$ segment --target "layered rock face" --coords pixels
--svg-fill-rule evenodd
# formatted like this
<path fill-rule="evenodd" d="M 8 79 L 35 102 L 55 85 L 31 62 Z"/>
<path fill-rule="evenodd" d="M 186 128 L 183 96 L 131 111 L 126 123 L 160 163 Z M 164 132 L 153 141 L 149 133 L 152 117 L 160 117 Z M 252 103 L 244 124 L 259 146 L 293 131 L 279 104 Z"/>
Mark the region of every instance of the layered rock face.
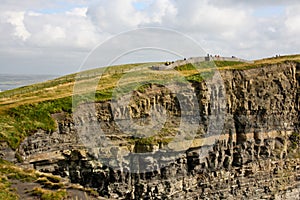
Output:
<path fill-rule="evenodd" d="M 19 153 L 27 163 L 39 170 L 56 174 L 69 178 L 72 182 L 97 189 L 100 196 L 115 199 L 272 199 L 300 199 L 300 150 L 299 146 L 300 64 L 287 62 L 248 70 L 229 70 L 219 71 L 223 81 L 207 81 L 192 83 L 193 90 L 188 90 L 179 97 L 169 88 L 159 85 L 152 85 L 134 93 L 130 99 L 129 104 L 119 105 L 113 108 L 113 102 L 106 102 L 80 105 L 73 117 L 60 112 L 53 115 L 58 125 L 58 130 L 52 134 L 41 131 L 27 138 L 19 148 Z M 124 127 L 128 122 L 137 126 Z M 194 113 L 187 112 L 195 109 L 200 112 Z M 197 99 L 196 104 L 193 100 L 194 94 Z M 150 134 L 146 130 L 156 130 Z M 189 121 L 184 126 L 184 121 Z"/>

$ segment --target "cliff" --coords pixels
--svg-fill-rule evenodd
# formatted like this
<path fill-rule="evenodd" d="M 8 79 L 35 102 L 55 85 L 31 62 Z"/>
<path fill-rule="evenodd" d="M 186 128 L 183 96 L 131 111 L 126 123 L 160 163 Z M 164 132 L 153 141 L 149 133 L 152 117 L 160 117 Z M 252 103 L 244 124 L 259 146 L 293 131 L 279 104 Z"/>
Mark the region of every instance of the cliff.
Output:
<path fill-rule="evenodd" d="M 40 171 L 54 174 L 69 178 L 74 183 L 78 183 L 86 187 L 95 188 L 101 196 L 114 199 L 270 199 L 300 199 L 299 108 L 300 63 L 291 61 L 267 64 L 263 67 L 248 69 L 219 70 L 224 87 L 216 87 L 208 81 L 192 82 L 193 91 L 196 95 L 198 102 L 190 104 L 199 110 L 200 116 L 196 121 L 198 127 L 194 136 L 190 138 L 185 134 L 185 139 L 175 140 L 177 130 L 187 130 L 179 126 L 184 115 L 178 99 L 172 90 L 161 85 L 151 84 L 141 90 L 137 90 L 131 98 L 129 106 L 125 105 L 112 110 L 113 101 L 104 101 L 93 104 L 88 103 L 81 105 L 73 115 L 63 112 L 56 113 L 51 116 L 56 120 L 58 129 L 53 132 L 40 130 L 25 139 L 18 149 L 18 153 L 27 165 L 31 166 Z M 160 112 L 163 107 L 165 113 L 163 127 L 153 136 L 147 138 L 141 129 L 131 127 L 130 131 L 135 132 L 134 136 L 120 128 L 122 121 L 122 116 L 127 116 L 131 120 L 142 127 L 148 125 L 151 120 L 151 113 Z M 170 144 L 186 147 L 182 141 L 190 142 L 186 149 L 182 149 L 169 151 Z M 87 145 L 86 141 L 96 142 L 96 145 Z M 83 136 L 81 130 L 85 129 L 89 134 Z M 91 114 L 92 110 L 95 105 L 95 115 Z M 187 119 L 193 120 L 195 116 L 191 115 Z M 100 136 L 91 135 L 99 132 Z M 116 121 L 116 112 L 119 117 Z M 189 96 L 188 92 L 184 95 Z"/>

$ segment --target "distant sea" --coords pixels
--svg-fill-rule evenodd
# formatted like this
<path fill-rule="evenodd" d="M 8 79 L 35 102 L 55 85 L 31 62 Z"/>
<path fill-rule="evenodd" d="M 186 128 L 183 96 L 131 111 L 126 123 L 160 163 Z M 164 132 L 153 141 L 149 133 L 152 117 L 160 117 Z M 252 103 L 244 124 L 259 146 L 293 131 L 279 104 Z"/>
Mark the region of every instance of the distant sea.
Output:
<path fill-rule="evenodd" d="M 4 74 L 0 74 L 0 91 L 3 91 L 12 89 L 24 86 L 29 85 L 36 83 L 42 82 L 48 80 L 54 79 L 55 78 L 59 76 L 51 75 L 26 75 Z"/>

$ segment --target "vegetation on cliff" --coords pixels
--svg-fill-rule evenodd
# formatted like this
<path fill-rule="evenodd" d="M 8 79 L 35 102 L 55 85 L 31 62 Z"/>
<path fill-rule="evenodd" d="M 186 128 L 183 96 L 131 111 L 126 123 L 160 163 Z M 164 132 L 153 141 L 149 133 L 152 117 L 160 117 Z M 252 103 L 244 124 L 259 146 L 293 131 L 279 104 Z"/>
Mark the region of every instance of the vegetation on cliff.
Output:
<path fill-rule="evenodd" d="M 100 69 L 91 70 L 85 73 L 85 76 L 79 76 L 76 74 L 66 76 L 50 81 L 0 93 L 0 138 L 2 142 L 7 142 L 12 149 L 16 150 L 19 146 L 23 139 L 40 129 L 51 132 L 57 129 L 56 124 L 51 115 L 55 113 L 63 112 L 72 114 L 72 101 L 73 89 L 75 81 L 83 83 L 92 78 L 97 79 L 100 73 L 102 75 L 95 96 L 96 101 L 104 101 L 109 100 L 112 96 L 113 90 L 122 76 L 131 69 L 142 67 L 147 70 L 144 64 L 130 64 L 120 66 L 110 67 L 105 72 Z M 0 160 L 0 199 L 17 199 L 17 196 L 11 188 L 11 180 L 16 180 L 28 182 L 34 182 L 36 179 L 44 188 L 36 188 L 32 190 L 32 194 L 38 196 L 43 199 L 51 199 L 60 198 L 66 195 L 63 185 L 59 183 L 50 181 L 51 178 L 39 175 L 32 171 L 27 171 L 16 167 L 6 161 Z M 277 58 L 272 58 L 255 61 L 254 63 L 247 63 L 223 61 L 217 61 L 213 63 L 203 63 L 198 66 L 187 64 L 174 68 L 189 81 L 194 82 L 200 82 L 207 78 L 211 77 L 213 74 L 212 68 L 216 66 L 221 70 L 243 70 L 261 67 L 283 63 L 295 62 L 300 63 L 300 55 L 294 56 L 285 56 Z M 156 138 L 135 138 L 131 141 L 136 144 L 150 144 L 167 143 L 169 139 L 163 140 Z M 172 74 L 159 71 L 148 70 L 147 73 L 151 73 L 152 80 L 147 80 L 147 83 L 158 80 L 163 76 L 173 78 Z M 299 135 L 293 134 L 290 139 L 293 145 L 299 145 Z M 131 90 L 135 85 L 126 84 L 120 86 L 124 89 Z M 146 89 L 146 85 L 135 89 L 142 92 Z M 51 191 L 53 187 L 62 189 L 57 193 Z M 132 75 L 132 82 L 136 81 Z M 89 99 L 81 99 L 84 101 Z M 138 71 L 133 73 L 139 73 Z"/>
<path fill-rule="evenodd" d="M 16 166 L 4 160 L 0 159 L 0 199 L 15 200 L 20 198 L 16 193 L 15 189 L 11 187 L 13 184 L 16 185 L 24 183 L 31 183 L 35 185 L 33 189 L 28 188 L 25 192 L 29 195 L 41 197 L 39 198 L 46 200 L 62 199 L 67 196 L 66 190 L 63 188 L 65 187 L 60 178 L 55 176 L 50 175 L 37 172 L 32 169 L 24 169 Z M 57 191 L 52 190 L 56 189 Z"/>
<path fill-rule="evenodd" d="M 56 130 L 56 125 L 51 116 L 51 114 L 64 111 L 68 113 L 72 113 L 72 98 L 75 81 L 86 82 L 93 78 L 98 78 L 101 73 L 101 78 L 95 96 L 96 101 L 105 101 L 111 98 L 113 90 L 118 83 L 119 79 L 127 72 L 134 69 L 140 69 L 147 70 L 149 66 L 156 64 L 154 63 L 145 64 L 141 63 L 139 64 L 132 64 L 109 67 L 104 72 L 102 68 L 86 71 L 82 77 L 78 74 L 73 74 L 42 83 L 31 85 L 0 93 L 0 137 L 1 141 L 6 141 L 15 150 L 22 140 L 27 136 L 33 133 L 39 129 L 45 130 L 50 132 Z M 221 70 L 242 69 L 249 69 L 274 64 L 278 64 L 284 62 L 300 62 L 300 55 L 284 56 L 277 58 L 264 59 L 256 61 L 252 64 L 230 61 L 225 61 L 205 62 L 195 65 L 189 63 L 175 68 L 178 71 L 189 81 L 195 82 L 200 82 L 207 78 L 211 77 L 214 73 L 211 69 L 217 67 Z M 153 82 L 171 74 L 160 71 L 149 70 L 147 73 L 152 73 Z M 117 86 L 124 88 L 132 89 L 130 85 Z M 132 79 L 132 83 L 137 80 Z M 144 89 L 140 86 L 139 90 Z M 139 73 L 139 71 L 135 71 L 134 73 Z M 148 84 L 151 80 L 147 80 Z"/>

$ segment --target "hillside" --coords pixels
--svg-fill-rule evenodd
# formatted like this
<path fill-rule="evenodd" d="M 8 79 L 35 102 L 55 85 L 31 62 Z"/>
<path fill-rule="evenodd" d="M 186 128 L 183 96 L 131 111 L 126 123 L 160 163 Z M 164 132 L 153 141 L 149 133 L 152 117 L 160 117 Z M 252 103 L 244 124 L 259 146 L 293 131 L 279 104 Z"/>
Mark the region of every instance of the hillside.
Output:
<path fill-rule="evenodd" d="M 135 187 L 144 187 L 139 191 L 126 194 L 126 184 L 130 175 L 122 174 L 116 175 L 118 171 L 106 170 L 101 167 L 96 169 L 102 173 L 85 174 L 95 181 L 99 175 L 104 176 L 106 186 L 98 186 L 105 183 L 88 182 L 83 176 L 85 172 L 80 170 L 94 171 L 96 168 L 91 167 L 95 161 L 80 145 L 74 124 L 76 120 L 90 122 L 92 118 L 84 114 L 89 107 L 78 107 L 81 116 L 74 118 L 72 97 L 87 93 L 89 89 L 93 92 L 93 88 L 85 87 L 75 94 L 73 89 L 76 84 L 87 85 L 99 80 L 94 99 L 82 98 L 76 104 L 88 105 L 91 100 L 95 100 L 98 113 L 97 117 L 107 137 L 111 139 L 116 146 L 127 148 L 137 153 L 155 152 L 155 148 L 161 148 L 171 143 L 174 133 L 178 128 L 178 119 L 182 113 L 176 100 L 169 91 L 159 85 L 161 79 L 166 79 L 181 81 L 178 77 L 178 73 L 192 84 L 199 102 L 199 109 L 202 116 L 212 115 L 217 108 L 222 111 L 226 111 L 222 136 L 216 144 L 203 140 L 203 135 L 199 134 L 192 141 L 192 148 L 187 151 L 186 157 L 182 158 L 188 166 L 183 163 L 174 165 L 177 170 L 188 173 L 183 176 L 191 181 L 183 181 L 186 188 L 185 194 L 195 196 L 199 189 L 204 190 L 201 195 L 222 195 L 215 191 L 222 190 L 230 197 L 228 188 L 222 188 L 217 182 L 213 182 L 213 189 L 198 183 L 198 187 L 192 184 L 198 180 L 192 178 L 193 172 L 204 183 L 212 176 L 220 179 L 221 174 L 232 173 L 240 167 L 242 174 L 236 175 L 247 177 L 243 179 L 237 178 L 239 184 L 224 175 L 223 180 L 227 180 L 236 188 L 243 188 L 242 184 L 248 184 L 260 191 L 260 186 L 251 185 L 248 180 L 257 180 L 257 176 L 267 176 L 271 169 L 281 171 L 286 178 L 275 177 L 274 181 L 279 181 L 278 187 L 268 186 L 270 191 L 266 196 L 282 195 L 289 188 L 296 188 L 287 183 L 299 184 L 299 181 L 289 180 L 293 177 L 298 178 L 299 150 L 299 140 L 298 123 L 299 112 L 297 103 L 299 80 L 295 72 L 299 70 L 300 54 L 259 60 L 249 63 L 224 61 L 206 62 L 191 65 L 187 62 L 176 66 L 174 71 L 159 71 L 150 69 L 154 65 L 161 65 L 165 63 L 146 63 L 122 65 L 109 67 L 105 71 L 101 68 L 62 77 L 53 80 L 0 93 L 0 136 L 4 158 L 16 163 L 33 166 L 36 170 L 53 173 L 69 179 L 74 183 L 78 183 L 87 188 L 92 188 L 103 197 L 130 198 L 148 195 L 158 198 L 174 198 L 175 193 L 182 197 L 184 189 L 175 187 L 180 178 L 168 180 L 168 176 L 159 171 L 160 179 L 154 172 L 147 175 L 142 173 L 137 185 L 131 184 Z M 171 117 L 166 121 L 165 128 L 154 137 L 133 138 L 120 131 L 113 122 L 109 105 L 116 86 L 124 91 L 137 90 L 134 100 L 130 101 L 131 108 L 130 115 L 133 119 L 140 119 L 151 110 L 151 106 L 160 103 L 167 108 L 167 112 Z M 206 105 L 213 105 L 216 100 L 210 98 L 214 96 L 222 95 L 219 89 L 209 89 L 209 85 L 203 84 L 213 77 L 213 72 L 217 68 L 223 79 L 226 92 L 225 107 L 215 104 L 213 109 Z M 201 164 L 198 153 L 192 150 L 205 145 L 214 147 L 216 153 L 211 152 L 207 162 Z M 3 188 L 9 191 L 10 183 L 20 179 L 8 176 L 4 170 L 1 174 Z M 44 175 L 28 175 L 30 178 L 24 182 L 33 182 L 47 190 L 55 189 L 40 183 Z M 166 197 L 159 197 L 162 193 L 162 189 L 158 189 L 148 183 L 153 182 L 159 184 L 164 188 L 167 179 L 172 191 L 166 192 Z M 231 196 L 241 198 L 243 189 L 236 189 L 236 193 Z M 129 72 L 132 74 L 123 82 L 118 81 Z M 204 118 L 199 120 L 205 125 L 201 129 L 206 130 L 208 125 Z M 4 160 L 0 166 L 14 166 Z M 16 198 L 15 191 L 10 191 L 12 200 Z M 262 167 L 258 162 L 269 165 L 269 169 Z M 59 188 L 66 193 L 66 186 L 62 184 Z M 251 190 L 248 197 L 253 197 L 257 194 Z M 65 174 L 63 166 L 68 166 L 69 172 Z M 75 160 L 82 169 L 75 169 Z M 153 187 L 153 192 L 147 191 L 146 187 Z M 17 168 L 23 173 L 28 174 L 26 170 Z M 286 163 L 287 169 L 280 168 Z M 142 81 L 137 87 L 134 83 Z M 275 118 L 267 118 L 268 114 Z M 277 121 L 277 129 L 273 121 Z M 107 190 L 108 184 L 112 191 Z M 168 173 L 174 173 L 171 168 Z M 77 171 L 82 176 L 76 176 Z M 49 199 L 62 198 L 58 196 Z M 83 164 L 86 159 L 89 163 Z M 281 114 L 275 114 L 278 110 Z M 254 134 L 252 140 L 250 134 Z M 254 172 L 256 168 L 259 173 Z M 205 174 L 206 178 L 200 176 Z M 262 182 L 270 179 L 266 178 Z M 38 173 L 33 171 L 29 173 Z M 116 180 L 120 178 L 121 182 Z"/>
<path fill-rule="evenodd" d="M 0 118 L 0 137 L 9 143 L 12 148 L 16 149 L 23 138 L 28 134 L 32 133 L 40 128 L 46 130 L 52 131 L 57 127 L 49 114 L 64 111 L 71 113 L 73 89 L 75 81 L 85 82 L 88 83 L 92 79 L 100 79 L 95 98 L 96 101 L 104 101 L 110 99 L 112 91 L 120 78 L 127 71 L 138 68 L 137 73 L 141 70 L 152 73 L 153 77 L 158 76 L 164 77 L 163 72 L 150 70 L 147 68 L 157 63 L 151 63 L 147 64 L 141 63 L 139 64 L 133 64 L 109 67 L 104 70 L 101 68 L 84 72 L 61 77 L 56 79 L 41 83 L 23 87 L 12 90 L 6 91 L 0 93 L 0 113 L 2 114 Z M 220 70 L 241 70 L 262 67 L 271 64 L 279 64 L 285 62 L 300 62 L 300 55 L 293 55 L 289 56 L 283 56 L 279 58 L 271 58 L 258 60 L 251 64 L 247 63 L 221 61 L 211 62 L 208 64 L 208 68 L 217 68 Z M 188 80 L 194 80 L 199 81 L 198 72 L 210 70 L 200 65 L 197 71 L 193 65 L 189 69 L 188 64 L 180 67 L 178 70 Z M 139 75 L 138 80 L 142 79 Z M 136 80 L 132 80 L 134 83 Z M 151 80 L 146 81 L 151 82 Z"/>

